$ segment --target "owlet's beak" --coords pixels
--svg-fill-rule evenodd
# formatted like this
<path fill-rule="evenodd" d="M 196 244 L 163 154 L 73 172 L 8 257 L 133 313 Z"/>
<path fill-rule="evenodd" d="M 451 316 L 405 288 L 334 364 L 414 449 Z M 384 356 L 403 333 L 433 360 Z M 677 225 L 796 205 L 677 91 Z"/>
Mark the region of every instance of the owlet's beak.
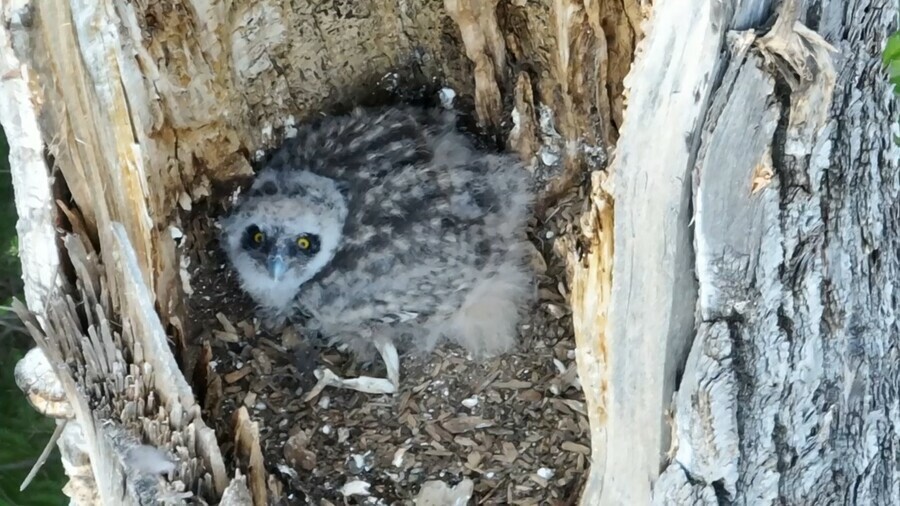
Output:
<path fill-rule="evenodd" d="M 280 281 L 287 269 L 287 267 L 283 257 L 280 253 L 274 253 L 267 258 L 267 269 L 271 277 L 277 281 Z"/>

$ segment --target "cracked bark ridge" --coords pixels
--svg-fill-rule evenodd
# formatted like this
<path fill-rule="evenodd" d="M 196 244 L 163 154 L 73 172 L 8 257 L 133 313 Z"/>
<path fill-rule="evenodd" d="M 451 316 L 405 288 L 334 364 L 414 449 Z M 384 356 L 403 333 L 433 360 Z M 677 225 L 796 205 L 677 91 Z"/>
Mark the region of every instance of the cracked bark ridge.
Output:
<path fill-rule="evenodd" d="M 694 176 L 696 262 L 699 281 L 698 331 L 675 404 L 675 457 L 654 487 L 656 504 L 679 504 L 686 500 L 738 504 L 807 503 L 890 504 L 900 501 L 896 480 L 896 384 L 898 304 L 891 285 L 898 275 L 898 165 L 900 150 L 891 137 L 900 111 L 880 68 L 880 42 L 897 27 L 896 4 L 881 0 L 819 1 L 784 3 L 774 27 L 762 38 L 746 32 L 730 34 L 732 50 L 713 104 L 705 120 Z"/>

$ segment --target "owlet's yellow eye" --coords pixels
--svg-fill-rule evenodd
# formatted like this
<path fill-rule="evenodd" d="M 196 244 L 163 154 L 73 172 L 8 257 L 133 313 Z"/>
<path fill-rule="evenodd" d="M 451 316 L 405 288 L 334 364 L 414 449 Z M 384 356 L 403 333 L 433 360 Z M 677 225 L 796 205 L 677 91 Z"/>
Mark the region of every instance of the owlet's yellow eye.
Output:
<path fill-rule="evenodd" d="M 259 231 L 255 232 L 257 233 L 254 233 L 252 238 L 255 244 L 260 244 L 264 241 L 265 237 L 264 233 Z"/>
<path fill-rule="evenodd" d="M 302 250 L 307 250 L 311 247 L 311 243 L 310 239 L 306 236 L 301 236 L 296 239 L 296 243 L 298 247 Z"/>

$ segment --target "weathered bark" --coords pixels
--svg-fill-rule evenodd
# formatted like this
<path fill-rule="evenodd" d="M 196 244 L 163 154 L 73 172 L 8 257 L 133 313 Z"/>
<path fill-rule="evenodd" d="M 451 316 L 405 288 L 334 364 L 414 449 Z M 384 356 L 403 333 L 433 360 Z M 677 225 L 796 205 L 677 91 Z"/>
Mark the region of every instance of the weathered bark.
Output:
<path fill-rule="evenodd" d="M 579 371 L 591 422 L 592 466 L 582 504 L 845 501 L 876 504 L 900 501 L 896 467 L 896 304 L 891 287 L 897 268 L 897 147 L 890 142 L 898 112 L 878 63 L 878 52 L 898 13 L 895 0 L 812 0 L 788 3 L 768 29 L 774 2 L 591 0 L 357 2 L 264 0 L 258 2 L 11 0 L 4 2 L 0 32 L 0 120 L 10 140 L 28 306 L 36 339 L 60 374 L 89 453 L 100 498 L 123 497 L 121 487 L 153 494 L 181 492 L 173 483 L 155 489 L 129 464 L 122 434 L 169 449 L 183 458 L 174 476 L 207 500 L 232 504 L 261 503 L 268 494 L 254 425 L 245 412 L 238 415 L 238 469 L 230 483 L 221 455 L 165 340 L 185 345 L 179 213 L 251 169 L 251 162 L 300 119 L 375 99 L 372 88 L 387 94 L 434 82 L 454 88 L 486 133 L 499 135 L 545 180 L 544 203 L 584 183 L 591 186 L 577 236 L 561 238 L 557 248 L 568 256 Z M 85 316 L 69 300 L 93 300 Z M 57 247 L 56 225 L 72 233 Z M 71 207 L 58 216 L 55 198 Z"/>
<path fill-rule="evenodd" d="M 774 26 L 763 36 L 743 29 L 726 32 L 721 77 L 699 130 L 700 146 L 693 164 L 694 239 L 699 290 L 696 336 L 674 404 L 674 458 L 654 487 L 656 503 L 819 504 L 894 504 L 900 502 L 896 368 L 898 302 L 892 291 L 900 266 L 897 255 L 900 149 L 894 142 L 899 110 L 881 67 L 880 52 L 887 35 L 897 28 L 897 2 L 860 0 L 852 2 L 784 2 Z"/>

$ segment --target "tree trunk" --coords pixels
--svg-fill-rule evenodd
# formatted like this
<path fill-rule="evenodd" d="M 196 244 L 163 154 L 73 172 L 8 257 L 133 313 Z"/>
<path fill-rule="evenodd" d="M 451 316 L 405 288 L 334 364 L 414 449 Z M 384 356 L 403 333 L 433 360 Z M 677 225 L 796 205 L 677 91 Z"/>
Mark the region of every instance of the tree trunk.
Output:
<path fill-rule="evenodd" d="M 700 146 L 693 166 L 694 242 L 699 289 L 696 334 L 674 404 L 672 459 L 653 489 L 656 502 L 767 504 L 895 504 L 900 502 L 896 457 L 898 452 L 896 367 L 898 302 L 892 288 L 898 277 L 898 164 L 900 149 L 895 142 L 899 109 L 879 60 L 887 36 L 897 28 L 897 2 L 857 1 L 853 2 L 785 2 L 773 28 L 760 38 L 743 30 L 726 34 L 720 82 L 699 127 Z"/>
<path fill-rule="evenodd" d="M 504 141 L 545 181 L 538 214 L 582 187 L 583 210 L 555 248 L 567 261 L 578 367 L 591 428 L 591 466 L 580 504 L 815 503 L 900 504 L 897 468 L 897 303 L 891 290 L 899 266 L 897 106 L 880 63 L 880 52 L 899 15 L 896 0 L 677 1 L 497 0 L 184 2 L 6 0 L 0 37 L 0 121 L 10 141 L 28 311 L 20 308 L 68 403 L 60 446 L 71 480 L 67 493 L 80 503 L 137 504 L 196 495 L 213 504 L 264 504 L 275 487 L 262 462 L 258 429 L 243 409 L 236 418 L 234 461 L 227 462 L 193 392 L 204 389 L 188 372 L 182 212 L 229 187 L 298 120 L 377 99 L 372 88 L 394 92 L 437 83 L 454 89 L 482 132 Z M 55 397 L 23 370 L 21 383 L 31 398 Z M 180 462 L 166 481 L 153 476 L 170 463 L 151 448 L 173 451 Z"/>

